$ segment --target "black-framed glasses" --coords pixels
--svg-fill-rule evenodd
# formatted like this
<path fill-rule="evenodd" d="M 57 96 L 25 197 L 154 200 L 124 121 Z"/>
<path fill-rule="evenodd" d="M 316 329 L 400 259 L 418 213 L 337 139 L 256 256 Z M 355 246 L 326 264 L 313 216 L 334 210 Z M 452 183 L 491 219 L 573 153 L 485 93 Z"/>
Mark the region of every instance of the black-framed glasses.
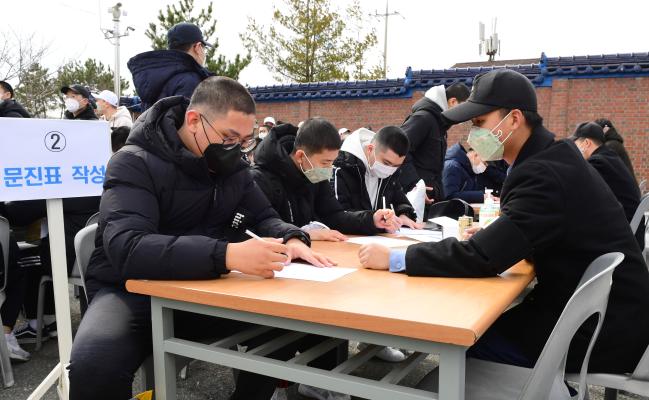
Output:
<path fill-rule="evenodd" d="M 208 119 L 201 114 L 200 115 L 202 125 L 205 121 L 221 139 L 224 150 L 230 150 L 234 149 L 238 145 L 242 146 L 241 147 L 240 151 L 245 154 L 249 153 L 256 147 L 257 143 L 256 139 L 254 137 L 250 139 L 244 141 L 240 138 L 236 136 L 229 136 L 214 128 L 207 120 Z M 206 133 L 204 125 L 203 126 L 204 131 L 209 143 L 209 138 Z"/>

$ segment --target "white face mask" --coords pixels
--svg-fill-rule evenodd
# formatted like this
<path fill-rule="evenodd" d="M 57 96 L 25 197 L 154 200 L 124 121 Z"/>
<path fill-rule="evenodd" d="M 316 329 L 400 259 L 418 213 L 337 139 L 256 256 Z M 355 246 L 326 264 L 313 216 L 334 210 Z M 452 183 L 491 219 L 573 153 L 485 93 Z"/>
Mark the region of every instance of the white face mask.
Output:
<path fill-rule="evenodd" d="M 268 131 L 261 131 L 263 132 L 259 132 L 259 138 L 262 139 L 263 139 L 268 136 Z"/>
<path fill-rule="evenodd" d="M 476 166 L 477 165 L 472 165 L 472 169 L 475 174 L 480 174 L 484 173 L 487 167 L 486 164 L 481 162 L 481 163 Z"/>
<path fill-rule="evenodd" d="M 73 113 L 79 110 L 80 106 L 79 102 L 76 99 L 72 98 L 66 98 L 65 100 L 65 104 L 66 110 L 72 113 Z"/>
<path fill-rule="evenodd" d="M 380 179 L 385 179 L 395 173 L 398 168 L 393 166 L 388 166 L 380 162 L 376 157 L 376 153 L 374 153 L 375 160 L 370 169 L 373 174 Z"/>

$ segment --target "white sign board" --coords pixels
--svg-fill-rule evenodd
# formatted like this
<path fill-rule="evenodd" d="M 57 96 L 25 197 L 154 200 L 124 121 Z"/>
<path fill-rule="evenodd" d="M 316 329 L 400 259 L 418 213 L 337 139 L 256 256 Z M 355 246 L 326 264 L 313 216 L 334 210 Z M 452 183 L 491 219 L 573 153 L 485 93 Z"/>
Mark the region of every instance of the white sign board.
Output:
<path fill-rule="evenodd" d="M 0 118 L 0 201 L 10 201 L 97 196 L 101 195 L 107 163 L 111 155 L 110 130 L 108 123 L 104 121 L 59 120 L 45 119 Z"/>

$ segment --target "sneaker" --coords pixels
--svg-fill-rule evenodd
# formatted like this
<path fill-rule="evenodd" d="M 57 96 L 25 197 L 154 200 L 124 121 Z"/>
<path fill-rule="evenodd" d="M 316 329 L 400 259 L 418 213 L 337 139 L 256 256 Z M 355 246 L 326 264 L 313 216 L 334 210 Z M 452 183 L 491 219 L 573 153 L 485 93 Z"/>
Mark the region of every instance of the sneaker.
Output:
<path fill-rule="evenodd" d="M 57 324 L 55 320 L 53 323 L 49 324 L 44 327 L 44 334 L 43 336 L 47 335 L 51 338 L 55 338 L 58 336 L 57 333 Z"/>
<path fill-rule="evenodd" d="M 400 350 L 395 348 L 390 347 L 386 347 L 379 352 L 374 356 L 377 358 L 387 362 L 391 362 L 396 363 L 404 361 L 406 359 L 406 355 Z M 359 351 L 367 347 L 367 343 L 359 343 L 357 347 Z"/>
<path fill-rule="evenodd" d="M 5 339 L 9 353 L 10 358 L 14 360 L 24 361 L 28 361 L 30 358 L 30 353 L 21 348 L 16 338 L 13 333 L 8 333 L 10 334 L 5 334 Z"/>
<path fill-rule="evenodd" d="M 352 400 L 350 395 L 340 393 L 318 388 L 303 384 L 298 385 L 298 393 L 302 395 L 313 399 L 320 400 Z"/>
<path fill-rule="evenodd" d="M 36 343 L 36 339 L 37 335 L 36 330 L 32 328 L 28 323 L 24 327 L 14 330 L 14 334 L 19 344 L 32 344 Z M 49 335 L 45 334 L 41 336 L 43 341 L 49 339 Z"/>

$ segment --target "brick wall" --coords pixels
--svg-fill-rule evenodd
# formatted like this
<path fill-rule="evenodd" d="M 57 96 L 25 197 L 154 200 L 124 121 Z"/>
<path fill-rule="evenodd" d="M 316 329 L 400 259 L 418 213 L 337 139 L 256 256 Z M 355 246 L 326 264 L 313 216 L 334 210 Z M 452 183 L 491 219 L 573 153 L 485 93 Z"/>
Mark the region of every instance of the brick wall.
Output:
<path fill-rule="evenodd" d="M 649 179 L 649 77 L 635 78 L 563 79 L 555 79 L 552 86 L 537 88 L 539 112 L 544 118 L 546 126 L 560 138 L 570 135 L 578 123 L 599 118 L 607 118 L 611 120 L 625 140 L 625 146 L 631 157 L 638 180 Z M 258 104 L 258 119 L 262 121 L 265 116 L 272 115 L 277 119 L 295 124 L 311 116 L 319 116 L 329 119 L 337 127 L 346 127 L 352 130 L 369 125 L 375 130 L 387 125 L 400 125 L 409 113 L 411 107 L 424 93 L 416 92 L 412 98 L 384 99 L 352 99 L 304 101 L 296 102 L 267 102 Z M 469 128 L 461 125 L 452 128 L 449 134 L 449 144 L 465 139 Z"/>

